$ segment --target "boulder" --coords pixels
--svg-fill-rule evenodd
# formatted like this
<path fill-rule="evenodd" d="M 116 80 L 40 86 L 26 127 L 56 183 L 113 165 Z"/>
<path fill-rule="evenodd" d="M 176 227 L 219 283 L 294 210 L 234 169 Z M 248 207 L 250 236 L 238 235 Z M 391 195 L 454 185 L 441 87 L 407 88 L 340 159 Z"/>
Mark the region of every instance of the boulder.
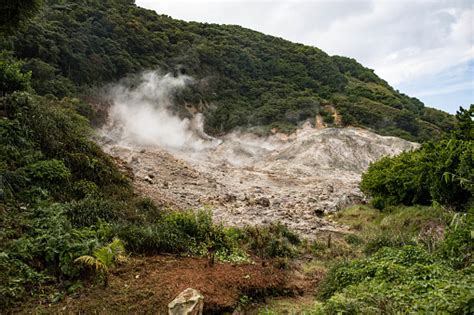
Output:
<path fill-rule="evenodd" d="M 168 315 L 203 315 L 204 297 L 196 290 L 191 288 L 187 288 L 187 289 L 180 293 L 173 301 L 168 304 Z"/>

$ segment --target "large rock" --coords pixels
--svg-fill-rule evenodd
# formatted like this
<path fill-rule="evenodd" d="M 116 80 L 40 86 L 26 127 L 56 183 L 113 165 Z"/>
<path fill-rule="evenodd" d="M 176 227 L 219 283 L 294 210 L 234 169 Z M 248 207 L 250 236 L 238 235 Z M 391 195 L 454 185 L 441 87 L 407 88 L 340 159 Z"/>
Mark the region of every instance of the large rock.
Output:
<path fill-rule="evenodd" d="M 187 289 L 180 293 L 173 301 L 168 304 L 169 315 L 203 315 L 204 297 L 196 290 L 191 288 L 187 288 Z"/>

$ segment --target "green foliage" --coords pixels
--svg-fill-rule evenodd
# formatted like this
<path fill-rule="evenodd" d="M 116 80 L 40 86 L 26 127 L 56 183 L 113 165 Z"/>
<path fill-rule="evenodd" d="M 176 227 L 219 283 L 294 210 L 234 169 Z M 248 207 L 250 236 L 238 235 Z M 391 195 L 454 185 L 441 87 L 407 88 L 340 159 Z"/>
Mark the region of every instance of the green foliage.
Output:
<path fill-rule="evenodd" d="M 472 313 L 474 309 L 472 286 L 473 276 L 471 271 L 465 273 L 453 270 L 441 263 L 435 261 L 433 257 L 419 247 L 411 246 L 406 246 L 399 249 L 383 248 L 371 257 L 341 264 L 331 269 L 324 281 L 320 293 L 326 302 L 317 308 L 316 313 L 333 314 L 345 313 L 350 314 L 407 313 L 439 313 L 462 314 Z"/>
<path fill-rule="evenodd" d="M 30 85 L 31 72 L 25 72 L 27 73 L 21 71 L 21 63 L 19 62 L 8 61 L 6 60 L 0 60 L 0 96 L 4 96 L 13 92 L 18 91 L 27 90 Z M 5 54 L 0 54 L 3 59 L 5 56 Z"/>
<path fill-rule="evenodd" d="M 450 263 L 450 265 L 457 269 L 464 268 L 472 265 L 474 261 L 474 239 L 473 235 L 474 227 L 474 214 L 471 208 L 471 212 L 464 214 L 456 214 L 453 219 L 448 229 L 445 234 L 445 238 L 438 251 L 441 257 Z"/>
<path fill-rule="evenodd" d="M 74 262 L 92 268 L 104 278 L 104 285 L 107 286 L 108 282 L 108 277 L 109 269 L 115 266 L 115 263 L 120 260 L 123 256 L 125 252 L 124 243 L 119 239 L 114 237 L 113 241 L 106 245 L 95 250 L 94 251 L 92 256 L 86 255 L 81 256 L 75 259 Z"/>
<path fill-rule="evenodd" d="M 443 140 L 436 144 L 430 143 L 413 152 L 405 152 L 395 157 L 386 157 L 370 165 L 369 169 L 362 177 L 361 188 L 365 193 L 373 198 L 373 205 L 379 209 L 383 209 L 390 205 L 399 204 L 411 205 L 416 204 L 429 204 L 434 201 L 461 210 L 467 208 L 472 202 L 474 175 L 474 148 L 473 141 L 452 139 Z M 450 180 L 446 181 L 446 173 L 456 175 Z"/>
<path fill-rule="evenodd" d="M 369 239 L 367 241 L 364 248 L 364 252 L 369 255 L 375 253 L 382 248 L 387 247 L 395 248 L 399 248 L 403 247 L 407 245 L 416 245 L 417 243 L 415 239 L 401 233 L 395 233 L 392 231 L 388 231 L 381 233 L 377 234 Z"/>
<path fill-rule="evenodd" d="M 345 237 L 345 241 L 349 244 L 357 246 L 358 245 L 363 244 L 363 240 L 358 236 L 355 234 L 347 234 Z"/>
<path fill-rule="evenodd" d="M 90 95 L 90 86 L 97 86 L 114 81 L 141 70 L 160 68 L 178 75 L 184 73 L 196 78 L 195 83 L 176 98 L 180 104 L 206 102 L 213 105 L 206 112 L 206 132 L 221 133 L 238 127 L 264 126 L 268 130 L 275 128 L 285 132 L 292 132 L 299 123 L 307 119 L 314 119 L 322 102 L 333 105 L 340 112 L 345 123 L 369 127 L 381 133 L 401 136 L 407 139 L 423 141 L 438 137 L 453 125 L 452 118 L 448 114 L 425 108 L 421 102 L 396 91 L 375 74 L 352 59 L 336 56 L 331 57 L 317 48 L 297 44 L 236 26 L 184 22 L 138 7 L 131 1 L 67 1 L 46 0 L 43 8 L 27 27 L 14 36 L 6 37 L 0 41 L 0 48 L 12 52 L 14 56 L 25 61 L 24 70 L 32 72 L 32 87 L 41 95 L 52 94 L 59 97 L 70 96 L 76 93 Z M 329 123 L 332 116 L 326 114 Z"/>
<path fill-rule="evenodd" d="M 10 257 L 8 253 L 2 251 L 0 254 L 0 308 L 5 308 L 11 306 L 13 302 L 25 296 L 29 293 L 34 291 L 38 284 L 45 283 L 49 278 L 18 259 Z"/>
<path fill-rule="evenodd" d="M 11 304 L 25 296 L 29 291 L 34 292 L 38 290 L 43 282 L 56 283 L 78 276 L 80 271 L 73 265 L 73 258 L 85 254 L 98 244 L 98 236 L 94 231 L 87 229 L 75 229 L 71 226 L 64 213 L 64 207 L 60 204 L 54 204 L 31 209 L 23 209 L 26 215 L 19 224 L 23 231 L 14 239 L 11 234 L 5 239 L 1 246 L 2 254 L 2 268 L 4 272 L 0 272 L 7 278 L 0 284 L 1 299 L 3 303 Z M 20 284 L 25 286 L 23 291 L 19 288 Z"/>
<path fill-rule="evenodd" d="M 411 205 L 416 204 L 428 204 L 435 202 L 452 207 L 458 210 L 466 210 L 473 206 L 474 184 L 474 122 L 472 118 L 474 110 L 474 105 L 469 110 L 465 110 L 461 107 L 456 117 L 457 123 L 454 130 L 450 133 L 448 138 L 438 142 L 425 143 L 420 149 L 410 152 L 405 152 L 395 157 L 386 157 L 370 165 L 368 170 L 362 177 L 361 188 L 367 195 L 371 196 L 373 206 L 379 209 L 383 209 L 390 205 L 399 204 Z"/>
<path fill-rule="evenodd" d="M 474 121 L 473 123 L 474 115 L 474 104 L 471 104 L 469 109 L 467 110 L 462 107 L 457 111 L 456 115 L 457 123 L 452 133 L 452 137 L 456 139 L 465 140 L 465 141 L 474 140 Z"/>
<path fill-rule="evenodd" d="M 54 160 L 50 160 L 40 161 L 26 165 L 25 167 L 19 169 L 19 172 L 23 172 L 30 181 L 34 181 L 46 185 L 51 185 L 55 184 L 60 185 L 64 185 L 68 179 L 71 175 L 69 169 L 65 166 L 63 161 L 52 159 Z"/>
<path fill-rule="evenodd" d="M 11 306 L 28 295 L 49 293 L 47 288 L 63 288 L 80 276 L 79 269 L 73 262 L 74 258 L 89 253 L 92 249 L 113 236 L 103 220 L 143 220 L 143 216 L 133 216 L 133 195 L 127 179 L 118 170 L 111 159 L 95 144 L 89 139 L 90 131 L 87 120 L 76 113 L 76 99 L 57 100 L 53 97 L 40 97 L 22 90 L 30 90 L 26 84 L 11 84 L 0 100 L 2 118 L 0 124 L 0 270 L 1 277 L 0 292 L 1 306 Z M 16 63 L 13 67 L 15 75 L 21 74 L 19 70 L 20 65 Z M 63 293 L 59 292 L 54 299 L 62 297 Z M 29 80 L 29 74 L 19 79 Z M 3 71 L 6 63 L 2 62 Z"/>
<path fill-rule="evenodd" d="M 431 253 L 435 252 L 442 242 L 444 229 L 448 226 L 453 214 L 440 206 L 414 206 L 408 207 L 404 206 L 390 207 L 381 212 L 367 206 L 356 206 L 340 211 L 335 216 L 335 220 L 352 228 L 355 234 L 350 234 L 346 237 L 346 241 L 361 248 L 365 254 L 373 254 L 383 247 L 402 247 L 406 245 L 421 245 Z M 359 239 L 355 243 L 348 240 L 349 235 L 353 235 Z"/>
<path fill-rule="evenodd" d="M 246 226 L 240 233 L 239 240 L 244 244 L 248 246 L 250 250 L 261 258 L 294 257 L 298 254 L 298 247 L 301 243 L 299 236 L 290 230 L 284 225 L 280 223 L 274 223 L 267 226 Z"/>
<path fill-rule="evenodd" d="M 140 225 L 136 224 L 118 224 L 115 231 L 118 236 L 125 241 L 126 246 L 129 251 L 142 254 L 173 253 L 187 252 L 197 254 L 206 254 L 208 246 L 217 251 L 226 251 L 230 254 L 233 248 L 231 240 L 225 233 L 224 228 L 220 225 L 213 224 L 211 212 L 203 210 L 197 212 L 187 211 L 179 211 L 171 212 L 162 216 L 159 221 L 151 224 Z"/>
<path fill-rule="evenodd" d="M 90 195 L 80 200 L 71 202 L 67 205 L 67 209 L 65 213 L 73 226 L 80 227 L 86 227 L 94 225 L 101 220 L 107 222 L 111 222 L 116 221 L 128 206 L 125 202 L 122 202 L 104 198 L 96 195 Z"/>
<path fill-rule="evenodd" d="M 6 0 L 1 4 L 0 17 L 0 34 L 5 33 L 11 31 L 20 26 L 28 20 L 35 15 L 42 3 L 42 0 Z"/>
<path fill-rule="evenodd" d="M 58 193 L 63 198 L 81 197 L 84 193 L 80 189 L 89 189 L 84 186 L 86 182 L 89 188 L 95 191 L 95 187 L 111 192 L 115 191 L 120 192 L 124 198 L 131 195 L 126 193 L 128 182 L 126 178 L 117 170 L 110 157 L 103 153 L 98 146 L 88 139 L 90 130 L 85 119 L 68 108 L 71 104 L 71 100 L 65 99 L 61 101 L 45 99 L 23 92 L 16 92 L 3 99 L 7 109 L 8 119 L 0 120 L 0 143 L 4 149 L 0 154 L 5 164 L 5 168 L 2 173 L 7 189 L 19 199 L 23 191 L 29 191 L 33 188 Z"/>

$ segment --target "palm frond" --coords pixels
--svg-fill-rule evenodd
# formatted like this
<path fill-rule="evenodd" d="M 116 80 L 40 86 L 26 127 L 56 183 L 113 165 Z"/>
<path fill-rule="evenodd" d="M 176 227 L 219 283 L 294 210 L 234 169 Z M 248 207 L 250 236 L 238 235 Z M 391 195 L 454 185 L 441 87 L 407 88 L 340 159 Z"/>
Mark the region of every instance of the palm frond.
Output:
<path fill-rule="evenodd" d="M 117 256 L 122 255 L 125 251 L 124 245 L 123 243 L 120 239 L 116 238 L 113 239 L 113 240 L 108 246 L 111 250 L 114 257 Z"/>
<path fill-rule="evenodd" d="M 93 268 L 97 271 L 101 271 L 108 272 L 108 268 L 100 261 L 96 258 L 88 255 L 84 255 L 79 257 L 74 260 L 75 263 L 79 263 L 91 268 Z"/>

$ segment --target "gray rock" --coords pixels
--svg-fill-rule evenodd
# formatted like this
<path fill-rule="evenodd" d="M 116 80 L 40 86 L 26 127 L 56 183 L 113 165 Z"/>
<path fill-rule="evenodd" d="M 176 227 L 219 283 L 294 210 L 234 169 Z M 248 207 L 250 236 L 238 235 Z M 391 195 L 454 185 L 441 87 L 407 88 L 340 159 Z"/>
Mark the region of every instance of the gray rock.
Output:
<path fill-rule="evenodd" d="M 204 297 L 200 293 L 200 292 L 196 290 L 191 288 L 187 288 L 187 289 L 180 293 L 173 301 L 168 304 L 168 315 L 203 315 Z"/>

